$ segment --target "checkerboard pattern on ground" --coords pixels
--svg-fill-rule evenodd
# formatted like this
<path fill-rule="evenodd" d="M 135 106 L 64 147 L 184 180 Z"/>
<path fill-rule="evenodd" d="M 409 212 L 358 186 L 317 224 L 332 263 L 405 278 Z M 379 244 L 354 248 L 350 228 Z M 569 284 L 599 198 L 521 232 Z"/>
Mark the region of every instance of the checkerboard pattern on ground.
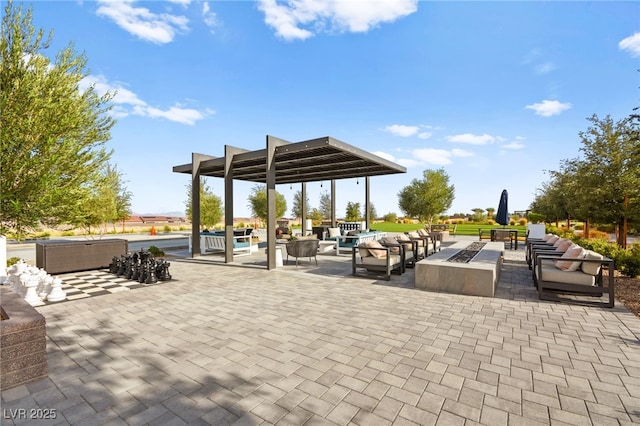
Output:
<path fill-rule="evenodd" d="M 159 284 L 163 281 L 153 284 L 146 284 L 120 276 L 110 273 L 108 269 L 102 269 L 100 270 L 94 270 L 54 275 L 61 279 L 63 283 L 62 290 L 66 292 L 67 297 L 64 301 L 69 301 L 73 300 L 131 290 Z M 61 303 L 63 302 L 47 302 L 47 304 Z"/>

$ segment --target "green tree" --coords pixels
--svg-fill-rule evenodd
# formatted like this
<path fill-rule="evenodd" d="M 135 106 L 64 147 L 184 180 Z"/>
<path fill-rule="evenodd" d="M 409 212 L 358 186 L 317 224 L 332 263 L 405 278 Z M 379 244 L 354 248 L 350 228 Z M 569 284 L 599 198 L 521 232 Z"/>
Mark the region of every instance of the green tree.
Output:
<path fill-rule="evenodd" d="M 480 208 L 475 208 L 471 210 L 473 211 L 472 220 L 474 222 L 483 222 L 485 218 L 484 213 L 484 209 Z"/>
<path fill-rule="evenodd" d="M 302 191 L 297 191 L 294 195 L 292 211 L 292 215 L 297 218 L 301 218 L 303 213 L 302 196 Z M 306 196 L 305 204 L 308 212 L 310 203 L 308 196 Z"/>
<path fill-rule="evenodd" d="M 323 216 L 321 211 L 317 208 L 313 208 L 309 211 L 308 216 L 308 218 L 317 223 L 321 222 L 323 220 Z"/>
<path fill-rule="evenodd" d="M 495 208 L 491 207 L 485 209 L 487 213 L 488 218 L 493 218 L 495 212 Z"/>
<path fill-rule="evenodd" d="M 322 214 L 322 218 L 325 219 L 330 219 L 332 214 L 331 207 L 331 198 L 328 192 L 326 191 L 322 191 L 320 195 L 320 198 L 319 209 Z"/>
<path fill-rule="evenodd" d="M 369 203 L 369 221 L 372 222 L 377 218 L 377 212 L 373 203 Z"/>
<path fill-rule="evenodd" d="M 450 208 L 454 198 L 455 189 L 453 185 L 449 185 L 449 177 L 443 169 L 436 170 L 424 170 L 423 180 L 413 179 L 410 185 L 402 189 L 398 194 L 400 209 L 408 216 L 415 217 L 423 224 L 432 224 L 433 220 Z"/>
<path fill-rule="evenodd" d="M 360 203 L 356 202 L 348 202 L 346 207 L 345 220 L 348 222 L 353 222 L 360 221 L 362 220 L 362 216 L 360 210 Z"/>
<path fill-rule="evenodd" d="M 43 29 L 36 30 L 32 23 L 32 9 L 24 10 L 22 6 L 16 8 L 11 0 L 5 5 L 2 21 L 2 37 L 0 41 L 0 146 L 2 154 L 0 158 L 1 175 L 0 180 L 2 231 L 12 229 L 20 240 L 28 230 L 37 228 L 41 224 L 70 223 L 82 214 L 81 209 L 94 207 L 87 200 L 94 182 L 100 179 L 100 173 L 112 154 L 103 146 L 110 138 L 110 130 L 115 122 L 108 114 L 112 93 L 100 97 L 92 86 L 82 92 L 79 87 L 80 81 L 87 76 L 85 69 L 87 61 L 84 55 L 76 55 L 72 45 L 58 52 L 54 62 L 43 54 L 51 42 L 52 32 L 45 38 Z"/>
<path fill-rule="evenodd" d="M 252 188 L 251 193 L 248 198 L 250 208 L 254 217 L 257 217 L 266 222 L 267 218 L 267 194 L 266 185 L 257 185 Z M 276 215 L 278 218 L 283 216 L 287 209 L 287 204 L 284 196 L 276 191 Z"/>
<path fill-rule="evenodd" d="M 212 189 L 201 179 L 200 184 L 200 223 L 201 227 L 212 228 L 222 220 L 223 216 L 223 203 L 221 198 L 213 193 Z M 187 200 L 185 203 L 187 217 L 192 221 L 192 185 L 190 183 L 186 185 L 187 189 Z"/>
<path fill-rule="evenodd" d="M 123 183 L 121 173 L 108 162 L 100 173 L 98 179 L 94 180 L 88 188 L 88 194 L 83 200 L 84 205 L 78 211 L 78 215 L 71 221 L 73 224 L 86 230 L 87 233 L 92 233 L 92 228 L 97 231 L 101 237 L 107 230 L 107 225 L 111 224 L 115 227 L 115 223 L 126 219 L 130 214 L 131 194 L 126 188 Z"/>

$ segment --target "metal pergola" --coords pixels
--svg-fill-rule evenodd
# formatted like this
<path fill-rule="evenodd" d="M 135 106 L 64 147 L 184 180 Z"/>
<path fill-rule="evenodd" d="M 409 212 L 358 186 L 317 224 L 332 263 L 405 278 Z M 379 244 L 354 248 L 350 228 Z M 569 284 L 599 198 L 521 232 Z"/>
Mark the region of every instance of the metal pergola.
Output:
<path fill-rule="evenodd" d="M 332 222 L 335 226 L 335 181 L 339 179 L 365 178 L 365 215 L 368 227 L 370 199 L 370 190 L 369 177 L 391 174 L 405 173 L 407 168 L 331 137 L 325 137 L 293 143 L 282 139 L 266 135 L 266 149 L 249 151 L 225 144 L 224 157 L 216 157 L 192 152 L 192 163 L 172 167 L 174 172 L 192 175 L 192 256 L 200 256 L 200 176 L 224 178 L 225 184 L 225 262 L 233 262 L 233 183 L 234 179 L 266 184 L 267 194 L 267 227 L 268 269 L 275 268 L 276 184 L 302 183 L 302 201 L 306 200 L 306 182 L 331 181 Z M 306 231 L 306 206 L 303 206 L 302 226 L 304 235 Z"/>

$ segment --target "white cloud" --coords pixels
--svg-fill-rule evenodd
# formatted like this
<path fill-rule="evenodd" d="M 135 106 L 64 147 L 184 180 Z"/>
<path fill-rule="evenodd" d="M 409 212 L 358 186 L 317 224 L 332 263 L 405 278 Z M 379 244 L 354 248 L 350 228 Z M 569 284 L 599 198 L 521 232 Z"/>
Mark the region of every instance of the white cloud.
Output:
<path fill-rule="evenodd" d="M 556 69 L 556 67 L 553 63 L 549 62 L 545 62 L 536 66 L 536 73 L 539 74 L 546 74 Z"/>
<path fill-rule="evenodd" d="M 516 150 L 518 149 L 522 149 L 526 146 L 520 142 L 514 141 L 509 143 L 501 146 L 503 147 L 501 148 L 508 149 Z"/>
<path fill-rule="evenodd" d="M 385 159 L 389 161 L 395 162 L 396 160 L 393 155 L 380 151 L 374 151 L 373 154 Z"/>
<path fill-rule="evenodd" d="M 533 110 L 536 114 L 544 117 L 548 117 L 558 115 L 564 111 L 570 109 L 573 105 L 570 103 L 562 103 L 556 100 L 544 100 L 541 102 L 525 106 L 527 107 L 524 108 Z"/>
<path fill-rule="evenodd" d="M 258 0 L 258 8 L 265 13 L 265 23 L 275 29 L 276 35 L 286 40 L 306 39 L 321 31 L 340 32 L 366 32 L 382 23 L 391 22 L 415 12 L 417 8 L 417 0 L 348 0 L 290 0 L 283 2 L 276 0 Z"/>
<path fill-rule="evenodd" d="M 124 118 L 131 114 L 153 118 L 163 118 L 175 122 L 192 126 L 195 122 L 215 113 L 213 110 L 200 111 L 190 108 L 185 108 L 179 105 L 175 105 L 167 109 L 163 110 L 149 105 L 138 97 L 135 93 L 125 88 L 119 83 L 110 83 L 104 76 L 88 76 L 80 82 L 80 90 L 85 90 L 92 85 L 98 95 L 103 95 L 108 92 L 117 92 L 112 101 L 115 104 L 111 112 L 113 117 L 120 118 Z"/>
<path fill-rule="evenodd" d="M 119 26 L 128 32 L 144 40 L 159 44 L 170 43 L 175 37 L 176 33 L 187 31 L 188 18 L 181 16 L 173 15 L 166 13 L 159 14 L 151 12 L 148 8 L 134 6 L 135 0 L 109 1 L 103 0 L 99 0 L 100 7 L 97 10 L 97 15 L 109 18 Z"/>
<path fill-rule="evenodd" d="M 465 133 L 467 134 L 452 135 L 445 137 L 449 142 L 464 143 L 474 145 L 484 145 L 494 143 L 499 138 L 486 134 L 480 135 L 476 135 L 469 133 Z"/>
<path fill-rule="evenodd" d="M 395 125 L 385 126 L 384 131 L 392 134 L 403 137 L 408 137 L 417 134 L 419 130 L 419 126 L 412 126 L 393 124 Z"/>
<path fill-rule="evenodd" d="M 428 139 L 434 134 L 431 132 L 420 132 L 422 133 L 418 134 L 418 138 L 423 139 Z"/>
<path fill-rule="evenodd" d="M 211 10 L 208 2 L 204 2 L 203 5 L 202 12 L 204 23 L 209 27 L 215 27 L 218 23 L 217 16 L 214 11 L 213 13 Z"/>
<path fill-rule="evenodd" d="M 406 168 L 411 168 L 420 165 L 420 162 L 416 160 L 412 159 L 398 159 L 396 162 Z"/>
<path fill-rule="evenodd" d="M 618 45 L 620 50 L 628 50 L 632 57 L 640 57 L 640 32 L 638 32 L 620 41 Z"/>
<path fill-rule="evenodd" d="M 429 148 L 420 148 L 412 151 L 413 155 L 423 164 L 443 165 L 447 165 L 452 163 L 451 157 L 452 155 L 451 151 L 441 149 Z"/>
<path fill-rule="evenodd" d="M 473 152 L 465 150 L 455 148 L 451 150 L 451 152 L 452 156 L 457 157 L 471 157 L 475 155 Z"/>

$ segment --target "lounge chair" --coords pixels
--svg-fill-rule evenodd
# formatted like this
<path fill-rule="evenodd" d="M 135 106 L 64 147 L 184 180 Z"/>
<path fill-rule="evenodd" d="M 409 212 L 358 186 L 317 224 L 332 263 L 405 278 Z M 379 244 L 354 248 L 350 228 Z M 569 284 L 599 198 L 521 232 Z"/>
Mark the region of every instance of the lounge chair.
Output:
<path fill-rule="evenodd" d="M 352 248 L 352 275 L 357 276 L 356 269 L 365 269 L 372 272 L 383 272 L 385 275 L 385 279 L 389 281 L 393 272 L 400 274 L 404 271 L 404 250 L 399 244 L 396 246 L 384 246 L 377 241 L 366 241 Z M 399 247 L 399 253 L 392 253 L 395 247 Z"/>
<path fill-rule="evenodd" d="M 317 259 L 317 254 L 320 241 L 314 236 L 314 238 L 305 238 L 307 239 L 299 238 L 291 241 L 286 244 L 287 259 L 287 263 L 289 256 L 295 257 L 296 261 L 295 260 L 296 268 L 298 265 L 298 257 L 308 257 L 311 263 L 311 258 L 314 258 L 316 265 L 318 264 Z"/>

